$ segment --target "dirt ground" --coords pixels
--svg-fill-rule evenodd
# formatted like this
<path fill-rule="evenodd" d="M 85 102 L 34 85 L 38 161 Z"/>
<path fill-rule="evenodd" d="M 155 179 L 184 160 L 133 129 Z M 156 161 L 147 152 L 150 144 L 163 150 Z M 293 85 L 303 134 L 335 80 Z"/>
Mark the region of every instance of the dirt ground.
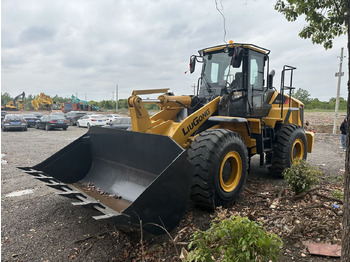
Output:
<path fill-rule="evenodd" d="M 120 231 L 107 221 L 94 221 L 92 216 L 97 214 L 92 210 L 71 206 L 71 200 L 56 195 L 57 191 L 48 187 L 17 169 L 18 166 L 32 166 L 42 161 L 86 132 L 83 128 L 69 127 L 67 131 L 58 130 L 48 131 L 30 129 L 26 132 L 9 132 L 1 133 L 1 252 L 1 261 L 140 261 L 178 261 L 182 248 L 187 248 L 191 233 L 198 229 L 204 230 L 208 228 L 211 220 L 216 214 L 197 208 L 191 202 L 185 215 L 178 227 L 168 234 L 158 237 L 138 232 L 127 234 Z M 259 167 L 257 158 L 252 158 L 252 167 L 242 196 L 236 204 L 227 210 L 216 210 L 221 217 L 238 214 L 263 223 L 266 229 L 279 235 L 285 243 L 279 261 L 338 261 L 338 259 L 310 255 L 302 241 L 322 243 L 340 244 L 341 232 L 342 208 L 341 200 L 337 200 L 334 193 L 343 190 L 342 186 L 345 154 L 341 149 L 339 135 L 330 134 L 332 129 L 327 128 L 333 124 L 333 113 L 306 113 L 305 118 L 316 131 L 314 152 L 308 155 L 308 162 L 322 171 L 322 175 L 316 189 L 301 198 L 295 197 L 283 180 L 271 177 L 264 167 Z"/>

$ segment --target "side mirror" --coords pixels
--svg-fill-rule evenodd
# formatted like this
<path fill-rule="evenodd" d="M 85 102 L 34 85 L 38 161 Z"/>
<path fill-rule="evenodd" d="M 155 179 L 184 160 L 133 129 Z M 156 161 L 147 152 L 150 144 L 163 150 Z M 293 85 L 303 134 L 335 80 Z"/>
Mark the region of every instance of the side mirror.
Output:
<path fill-rule="evenodd" d="M 192 74 L 195 70 L 196 60 L 196 56 L 194 55 L 193 54 L 190 58 L 190 73 Z"/>
<path fill-rule="evenodd" d="M 240 47 L 236 47 L 233 52 L 232 57 L 231 63 L 232 67 L 237 68 L 239 68 L 241 65 L 243 53 L 244 49 Z"/>

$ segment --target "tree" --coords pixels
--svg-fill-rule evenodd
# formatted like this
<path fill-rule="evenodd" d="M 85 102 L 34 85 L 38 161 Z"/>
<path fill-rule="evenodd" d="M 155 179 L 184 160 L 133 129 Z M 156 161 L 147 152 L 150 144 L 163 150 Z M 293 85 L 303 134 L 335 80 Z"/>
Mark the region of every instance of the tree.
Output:
<path fill-rule="evenodd" d="M 311 0 L 307 1 L 301 0 L 276 0 L 275 9 L 284 15 L 288 21 L 295 21 L 299 16 L 303 16 L 307 24 L 303 28 L 298 35 L 303 38 L 311 38 L 312 43 L 323 44 L 325 49 L 332 48 L 334 38 L 344 34 L 348 34 L 348 68 L 350 69 L 350 0 Z M 342 244 L 342 252 L 341 261 L 344 262 L 350 261 L 350 176 L 350 121 L 347 121 L 347 147 L 345 161 L 344 188 L 344 204 L 343 221 Z M 347 114 L 350 115 L 350 70 L 349 70 L 348 85 Z"/>
<path fill-rule="evenodd" d="M 118 101 L 118 108 L 122 109 L 120 108 L 126 108 L 127 110 L 128 106 L 127 103 L 127 99 L 121 99 L 119 100 Z"/>
<path fill-rule="evenodd" d="M 101 108 L 108 110 L 110 110 L 116 108 L 116 106 L 115 101 L 109 100 L 103 100 L 99 102 L 98 101 L 98 106 Z"/>
<path fill-rule="evenodd" d="M 30 94 L 25 98 L 24 109 L 27 110 L 32 110 L 33 108 L 32 104 L 31 103 L 31 102 L 34 98 L 35 97 L 31 94 Z"/>
<path fill-rule="evenodd" d="M 9 102 L 13 100 L 13 99 L 10 95 L 10 94 L 6 92 L 3 94 L 1 94 L 1 104 L 4 105 L 5 105 Z"/>
<path fill-rule="evenodd" d="M 311 37 L 312 43 L 323 44 L 325 49 L 332 48 L 333 45 L 332 40 L 336 37 L 347 33 L 347 11 L 346 0 L 313 0 L 309 1 L 297 0 L 277 0 L 275 7 L 276 10 L 284 15 L 288 21 L 295 21 L 300 16 L 304 15 L 307 23 L 300 32 L 299 36 L 305 39 Z"/>
<path fill-rule="evenodd" d="M 295 98 L 299 100 L 306 105 L 307 104 L 313 100 L 310 97 L 310 93 L 308 91 L 301 88 L 299 88 L 294 95 Z"/>

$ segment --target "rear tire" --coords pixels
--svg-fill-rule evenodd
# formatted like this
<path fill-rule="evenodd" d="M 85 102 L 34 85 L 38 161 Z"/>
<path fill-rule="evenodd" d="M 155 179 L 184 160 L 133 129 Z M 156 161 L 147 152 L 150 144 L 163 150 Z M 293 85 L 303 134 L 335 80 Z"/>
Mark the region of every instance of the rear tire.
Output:
<path fill-rule="evenodd" d="M 45 125 L 45 130 L 48 131 L 50 130 L 50 128 L 48 124 Z"/>
<path fill-rule="evenodd" d="M 277 133 L 277 139 L 273 150 L 272 165 L 269 169 L 270 174 L 274 176 L 282 178 L 282 174 L 285 169 L 290 167 L 295 160 L 300 159 L 306 160 L 307 156 L 307 140 L 306 135 L 304 131 L 300 126 L 293 124 L 287 124 L 282 126 L 281 130 Z"/>
<path fill-rule="evenodd" d="M 90 129 L 90 125 L 91 124 L 87 123 L 87 128 Z"/>
<path fill-rule="evenodd" d="M 65 127 L 61 129 L 65 130 L 63 131 L 66 131 L 68 127 Z"/>
<path fill-rule="evenodd" d="M 239 196 L 243 188 L 247 176 L 248 166 L 248 155 L 246 147 L 240 135 L 227 129 L 214 129 L 212 130 L 207 130 L 199 134 L 193 142 L 188 150 L 188 157 L 194 168 L 194 173 L 191 191 L 191 197 L 194 202 L 200 206 L 212 209 L 218 206 L 222 206 L 226 207 L 232 205 Z"/>
<path fill-rule="evenodd" d="M 76 127 L 80 127 L 80 125 L 78 121 L 76 125 L 78 126 Z"/>

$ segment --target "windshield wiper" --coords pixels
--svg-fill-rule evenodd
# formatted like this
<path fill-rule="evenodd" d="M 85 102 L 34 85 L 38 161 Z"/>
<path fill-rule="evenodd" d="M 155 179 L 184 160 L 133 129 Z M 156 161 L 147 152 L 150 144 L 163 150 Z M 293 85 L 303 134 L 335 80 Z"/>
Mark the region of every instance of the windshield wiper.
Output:
<path fill-rule="evenodd" d="M 211 88 L 212 90 L 212 87 L 205 74 L 203 72 L 202 79 L 204 79 L 206 86 L 206 88 L 209 94 L 210 93 L 212 92 Z"/>

